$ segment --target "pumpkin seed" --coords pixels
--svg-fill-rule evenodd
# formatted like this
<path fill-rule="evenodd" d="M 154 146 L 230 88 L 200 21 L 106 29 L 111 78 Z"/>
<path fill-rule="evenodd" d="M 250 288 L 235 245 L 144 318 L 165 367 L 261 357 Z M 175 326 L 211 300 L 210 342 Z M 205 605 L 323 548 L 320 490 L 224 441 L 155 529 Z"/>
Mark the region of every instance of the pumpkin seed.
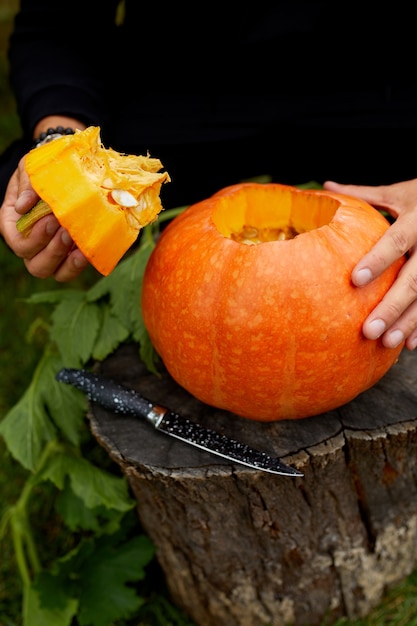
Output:
<path fill-rule="evenodd" d="M 231 237 L 234 241 L 248 245 L 252 245 L 266 242 L 287 240 L 295 237 L 300 233 L 293 228 L 293 227 L 289 225 L 282 228 L 264 228 L 258 229 L 250 225 L 245 224 L 240 232 L 235 232 L 231 234 Z"/>
<path fill-rule="evenodd" d="M 112 198 L 119 206 L 127 208 L 133 208 L 138 205 L 138 201 L 129 191 L 121 189 L 113 189 L 110 193 Z"/>

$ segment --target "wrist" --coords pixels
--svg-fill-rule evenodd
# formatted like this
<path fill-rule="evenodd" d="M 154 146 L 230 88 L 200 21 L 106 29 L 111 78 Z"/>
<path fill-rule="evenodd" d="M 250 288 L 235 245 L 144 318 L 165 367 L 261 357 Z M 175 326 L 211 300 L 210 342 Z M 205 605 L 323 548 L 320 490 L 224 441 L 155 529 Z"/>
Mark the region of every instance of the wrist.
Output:
<path fill-rule="evenodd" d="M 49 115 L 39 120 L 34 127 L 32 136 L 34 141 L 43 133 L 47 131 L 51 128 L 63 127 L 64 128 L 70 128 L 80 130 L 84 130 L 87 125 L 76 118 L 64 115 Z"/>
<path fill-rule="evenodd" d="M 60 125 L 56 127 L 50 127 L 41 133 L 34 139 L 33 148 L 35 148 L 51 141 L 59 137 L 66 135 L 71 135 L 75 133 L 75 129 L 71 127 L 64 127 Z"/>

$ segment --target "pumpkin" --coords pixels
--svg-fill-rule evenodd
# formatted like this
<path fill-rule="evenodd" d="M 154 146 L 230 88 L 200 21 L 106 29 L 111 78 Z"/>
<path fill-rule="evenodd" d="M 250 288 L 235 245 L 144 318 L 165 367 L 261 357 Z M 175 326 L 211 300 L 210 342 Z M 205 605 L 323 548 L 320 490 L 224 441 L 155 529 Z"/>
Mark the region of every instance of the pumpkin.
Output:
<path fill-rule="evenodd" d="M 42 200 L 34 209 L 17 221 L 17 229 L 27 237 L 35 221 L 50 211 L 54 213 L 60 225 L 66 229 L 77 246 L 96 269 L 103 275 L 109 275 L 120 259 L 136 240 L 141 229 L 156 219 L 162 208 L 160 194 L 161 184 L 170 180 L 167 172 L 159 172 L 162 166 L 160 160 L 146 156 L 124 155 L 110 148 L 104 148 L 101 142 L 99 127 L 91 126 L 72 135 L 65 135 L 30 151 L 25 159 L 25 167 L 32 185 Z"/>
<path fill-rule="evenodd" d="M 168 372 L 177 383 L 202 402 L 247 418 L 262 421 L 304 418 L 331 410 L 345 404 L 376 383 L 398 359 L 403 344 L 394 349 L 385 348 L 380 340 L 372 341 L 365 338 L 361 329 L 365 319 L 391 286 L 404 262 L 402 257 L 369 285 L 357 289 L 351 282 L 352 268 L 390 226 L 383 215 L 364 201 L 323 190 L 303 190 L 280 184 L 259 184 L 250 182 L 225 188 L 211 197 L 189 207 L 171 222 L 162 233 L 150 257 L 144 274 L 141 303 L 145 327 Z"/>

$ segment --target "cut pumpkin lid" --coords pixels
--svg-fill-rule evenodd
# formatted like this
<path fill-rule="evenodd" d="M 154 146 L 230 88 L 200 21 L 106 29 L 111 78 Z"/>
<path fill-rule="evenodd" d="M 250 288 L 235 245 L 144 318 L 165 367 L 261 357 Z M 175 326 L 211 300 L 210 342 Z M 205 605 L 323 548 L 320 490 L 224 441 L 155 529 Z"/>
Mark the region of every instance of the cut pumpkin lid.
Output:
<path fill-rule="evenodd" d="M 22 234 L 28 235 L 32 226 L 45 212 L 45 202 L 54 214 L 62 227 L 66 229 L 77 246 L 95 268 L 103 275 L 108 275 L 135 241 L 141 229 L 156 220 L 162 208 L 160 193 L 162 184 L 171 180 L 168 172 L 160 172 L 162 164 L 159 159 L 148 156 L 123 154 L 102 145 L 99 127 L 91 126 L 72 135 L 66 135 L 31 150 L 25 160 L 25 167 L 33 187 L 43 201 L 43 208 L 36 217 L 36 207 L 17 221 L 17 227 Z"/>

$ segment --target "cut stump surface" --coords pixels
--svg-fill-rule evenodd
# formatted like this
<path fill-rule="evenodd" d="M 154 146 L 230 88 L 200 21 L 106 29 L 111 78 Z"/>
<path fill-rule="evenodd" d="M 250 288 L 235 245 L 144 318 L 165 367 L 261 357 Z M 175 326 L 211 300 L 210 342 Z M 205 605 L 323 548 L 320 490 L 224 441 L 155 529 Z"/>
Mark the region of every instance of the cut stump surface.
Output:
<path fill-rule="evenodd" d="M 254 470 L 216 457 L 157 431 L 141 419 L 113 414 L 94 404 L 89 407 L 92 432 L 127 477 L 135 497 L 141 524 L 153 541 L 174 602 L 186 611 L 198 626 L 316 626 L 326 620 L 329 625 L 340 617 L 361 618 L 379 603 L 384 593 L 417 567 L 417 353 L 406 351 L 379 383 L 342 408 L 314 417 L 270 423 L 255 422 L 202 404 L 175 383 L 165 371 L 160 378 L 148 372 L 140 360 L 137 345 L 125 345 L 99 366 L 100 373 L 140 392 L 150 400 L 220 432 L 280 458 L 305 474 L 302 478 L 290 478 Z"/>

